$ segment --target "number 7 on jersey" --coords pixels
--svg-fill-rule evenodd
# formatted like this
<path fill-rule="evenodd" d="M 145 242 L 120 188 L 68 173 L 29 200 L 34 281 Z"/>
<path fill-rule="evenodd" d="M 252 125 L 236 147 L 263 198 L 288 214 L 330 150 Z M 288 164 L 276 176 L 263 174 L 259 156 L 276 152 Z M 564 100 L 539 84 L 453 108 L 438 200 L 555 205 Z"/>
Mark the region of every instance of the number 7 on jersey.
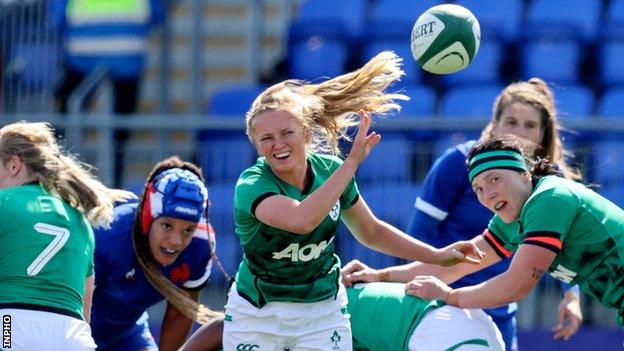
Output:
<path fill-rule="evenodd" d="M 71 233 L 65 228 L 43 223 L 38 223 L 34 225 L 34 229 L 39 233 L 55 236 L 54 238 L 50 243 L 35 259 L 29 266 L 26 273 L 30 276 L 36 276 L 50 260 L 64 245 L 67 241 Z"/>

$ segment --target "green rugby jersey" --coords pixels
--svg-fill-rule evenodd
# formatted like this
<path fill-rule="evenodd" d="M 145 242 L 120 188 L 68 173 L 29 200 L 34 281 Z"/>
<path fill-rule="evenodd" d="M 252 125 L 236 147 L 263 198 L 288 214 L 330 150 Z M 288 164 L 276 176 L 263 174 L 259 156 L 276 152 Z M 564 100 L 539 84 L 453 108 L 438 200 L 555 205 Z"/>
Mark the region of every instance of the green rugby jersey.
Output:
<path fill-rule="evenodd" d="M 259 221 L 254 215 L 256 206 L 264 199 L 275 194 L 283 195 L 301 202 L 324 183 L 343 162 L 335 156 L 312 154 L 308 156 L 308 182 L 303 190 L 281 180 L 271 170 L 269 165 L 264 158 L 259 158 L 256 164 L 242 173 L 236 185 L 234 203 L 236 232 L 239 237 L 244 254 L 236 276 L 238 293 L 258 308 L 271 301 L 304 302 L 314 302 L 323 300 L 336 295 L 340 279 L 340 261 L 334 250 L 334 237 L 337 230 L 342 210 L 350 208 L 359 198 L 357 187 L 354 178 L 349 182 L 338 201 L 322 222 L 309 234 L 301 235 L 272 227 Z"/>
<path fill-rule="evenodd" d="M 348 303 L 354 348 L 381 351 L 398 351 L 403 350 L 408 351 L 409 341 L 415 329 L 427 312 L 435 308 L 443 306 L 443 302 L 436 300 L 430 301 L 405 294 L 405 284 L 399 283 L 370 283 L 366 284 L 359 284 L 347 289 Z"/>
<path fill-rule="evenodd" d="M 94 237 L 92 229 L 83 214 L 60 199 L 51 195 L 37 183 L 0 190 L 0 287 L 0 306 L 29 308 L 66 314 L 82 319 L 85 278 L 93 274 Z"/>
<path fill-rule="evenodd" d="M 624 211 L 620 208 L 595 192 L 576 182 L 555 176 L 546 176 L 539 180 L 521 211 L 518 221 L 506 225 L 497 215 L 492 219 L 485 237 L 501 257 L 508 257 L 522 244 L 534 244 L 548 249 L 558 254 L 549 268 L 550 275 L 571 285 L 578 284 L 584 292 L 596 298 L 607 307 L 619 309 L 619 322 L 623 323 L 624 309 Z"/>

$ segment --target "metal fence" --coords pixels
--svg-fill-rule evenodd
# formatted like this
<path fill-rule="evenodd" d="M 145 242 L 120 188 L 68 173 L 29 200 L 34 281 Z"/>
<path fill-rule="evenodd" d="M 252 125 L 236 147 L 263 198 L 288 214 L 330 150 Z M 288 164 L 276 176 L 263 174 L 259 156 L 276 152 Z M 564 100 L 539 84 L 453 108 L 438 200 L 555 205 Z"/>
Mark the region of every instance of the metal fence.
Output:
<path fill-rule="evenodd" d="M 2 0 L 0 4 L 0 112 L 4 113 L 17 112 L 48 112 L 52 110 L 51 88 L 55 83 L 60 62 L 59 48 L 57 36 L 46 19 L 46 9 L 45 1 L 37 0 L 26 1 L 22 0 Z"/>

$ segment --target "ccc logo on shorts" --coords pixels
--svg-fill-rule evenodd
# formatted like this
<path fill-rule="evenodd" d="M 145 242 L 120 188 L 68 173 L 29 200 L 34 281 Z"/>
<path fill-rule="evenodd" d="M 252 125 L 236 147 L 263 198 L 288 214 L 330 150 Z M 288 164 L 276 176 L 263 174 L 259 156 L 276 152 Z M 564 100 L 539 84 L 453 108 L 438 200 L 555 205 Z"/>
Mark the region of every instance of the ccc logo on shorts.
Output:
<path fill-rule="evenodd" d="M 258 345 L 250 344 L 238 344 L 236 347 L 236 351 L 257 351 L 259 350 L 259 346 Z"/>

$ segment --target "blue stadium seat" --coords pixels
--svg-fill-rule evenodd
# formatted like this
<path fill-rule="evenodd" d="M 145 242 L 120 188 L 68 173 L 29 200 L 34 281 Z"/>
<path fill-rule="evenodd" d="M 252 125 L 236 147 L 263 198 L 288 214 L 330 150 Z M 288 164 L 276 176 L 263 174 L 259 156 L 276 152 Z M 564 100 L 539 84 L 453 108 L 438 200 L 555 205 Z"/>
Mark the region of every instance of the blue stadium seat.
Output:
<path fill-rule="evenodd" d="M 418 82 L 422 79 L 422 71 L 414 59 L 411 52 L 409 35 L 400 38 L 384 37 L 375 37 L 363 46 L 362 51 L 361 64 L 363 64 L 382 51 L 392 51 L 404 60 L 402 67 L 406 75 L 400 79 L 402 81 L 395 84 L 399 86 L 406 84 Z"/>
<path fill-rule="evenodd" d="M 347 62 L 349 58 L 349 48 L 346 39 L 322 34 L 318 33 L 298 38 L 293 38 L 289 48 L 288 70 L 290 78 L 312 81 L 325 78 L 330 78 L 345 73 Z"/>
<path fill-rule="evenodd" d="M 360 186 L 360 191 L 364 199 L 377 217 L 404 231 L 410 218 L 414 202 L 418 193 L 419 186 L 411 183 L 386 183 L 382 184 L 369 184 Z M 336 249 L 344 265 L 352 259 L 358 259 L 375 268 L 381 268 L 405 262 L 403 260 L 377 252 L 364 246 L 358 242 L 350 232 L 342 224 L 336 238 Z"/>
<path fill-rule="evenodd" d="M 521 56 L 521 73 L 522 79 L 528 79 L 532 77 L 539 77 L 548 82 L 556 82 L 562 84 L 576 83 L 579 77 L 578 72 L 579 66 L 582 58 L 580 48 L 576 41 L 543 37 L 527 40 L 523 46 Z"/>
<path fill-rule="evenodd" d="M 524 28 L 529 29 L 524 32 L 525 35 L 534 36 L 552 35 L 559 36 L 571 36 L 580 39 L 585 42 L 592 42 L 597 36 L 599 22 L 602 10 L 602 2 L 594 0 L 566 0 L 564 5 L 561 1 L 555 0 L 532 0 L 527 4 Z"/>
<path fill-rule="evenodd" d="M 599 77 L 601 84 L 606 87 L 617 85 L 624 85 L 624 66 L 621 61 L 624 56 L 624 35 L 622 38 L 611 40 L 607 40 L 601 43 L 599 50 L 599 61 L 598 65 Z M 620 24 L 624 27 L 624 21 Z"/>
<path fill-rule="evenodd" d="M 584 118 L 593 116 L 594 96 L 593 91 L 588 87 L 580 85 L 568 85 L 570 86 L 556 87 L 552 89 L 556 100 L 556 106 L 558 113 L 558 117 L 563 121 L 569 118 L 575 118 L 577 117 Z"/>
<path fill-rule="evenodd" d="M 235 85 L 231 86 L 225 87 L 214 92 L 210 99 L 207 112 L 211 117 L 239 117 L 244 119 L 246 113 L 250 108 L 254 100 L 263 92 L 266 87 L 263 85 Z"/>
<path fill-rule="evenodd" d="M 364 161 L 358 168 L 356 175 L 357 183 L 402 182 L 406 182 L 410 179 L 412 159 L 411 145 L 408 139 L 403 135 L 391 133 L 384 133 L 381 142 L 375 147 Z"/>
<path fill-rule="evenodd" d="M 624 117 L 624 87 L 609 89 L 601 98 L 597 108 L 596 112 L 598 116 L 607 117 Z"/>
<path fill-rule="evenodd" d="M 406 84 L 401 88 L 404 94 L 410 97 L 410 101 L 401 101 L 400 104 L 402 107 L 401 111 L 398 117 L 401 118 L 405 117 L 409 118 L 418 117 L 434 117 L 434 110 L 436 102 L 436 93 L 434 89 L 428 86 L 416 84 Z"/>
<path fill-rule="evenodd" d="M 27 87 L 32 87 L 34 86 L 46 88 L 51 88 L 57 77 L 60 59 L 60 54 L 57 46 L 53 43 L 39 42 L 41 43 L 17 43 L 13 52 L 11 62 L 7 62 L 15 71 L 20 82 Z"/>
<path fill-rule="evenodd" d="M 594 117 L 594 110 L 595 100 L 593 91 L 588 87 L 580 85 L 569 85 L 567 86 L 556 86 L 552 88 L 555 98 L 556 107 L 559 121 L 564 128 L 560 129 L 559 133 L 567 149 L 577 151 L 579 145 L 589 138 L 593 137 L 593 133 L 583 130 L 578 130 L 570 127 L 567 121 L 583 119 L 588 119 Z"/>
<path fill-rule="evenodd" d="M 364 46 L 362 50 L 360 63 L 364 63 L 380 52 L 386 50 L 392 50 L 403 59 L 403 68 L 407 75 L 403 79 L 404 82 L 418 82 L 422 76 L 422 72 L 414 60 L 410 48 L 410 41 L 411 31 L 418 15 L 430 7 L 438 4 L 439 0 L 432 0 L 411 2 L 392 0 L 381 0 L 371 3 L 369 18 L 366 23 L 364 38 Z"/>
<path fill-rule="evenodd" d="M 605 11 L 603 24 L 602 29 L 602 37 L 607 39 L 612 38 L 618 38 L 624 36 L 624 0 L 611 0 L 608 6 Z"/>
<path fill-rule="evenodd" d="M 460 84 L 498 84 L 500 81 L 499 73 L 502 61 L 502 48 L 499 42 L 494 40 L 482 40 L 478 53 L 471 64 L 465 69 L 456 73 L 443 76 L 443 80 L 446 85 L 453 86 Z"/>
<path fill-rule="evenodd" d="M 233 276 L 236 272 L 239 264 L 242 258 L 242 250 L 240 246 L 239 240 L 235 232 L 233 205 L 235 182 L 208 184 L 210 204 L 209 211 L 210 221 L 216 232 L 217 248 L 217 254 L 227 273 Z M 223 275 L 217 270 L 213 270 L 213 278 L 218 280 L 223 279 Z"/>
<path fill-rule="evenodd" d="M 251 165 L 257 155 L 256 151 L 244 133 L 240 131 L 229 132 L 225 131 L 213 132 L 200 130 L 197 134 L 199 164 L 203 169 L 206 180 L 210 183 L 214 182 L 235 181 L 242 170 Z M 214 93 L 207 111 L 209 117 L 240 117 L 240 124 L 244 125 L 245 114 L 249 109 L 253 101 L 263 90 L 265 86 L 257 85 L 234 86 L 223 89 Z"/>
<path fill-rule="evenodd" d="M 491 116 L 492 107 L 495 99 L 504 87 L 497 85 L 489 85 L 487 86 L 474 87 L 470 86 L 461 86 L 450 90 L 442 96 L 438 114 L 442 117 L 481 117 L 488 121 Z"/>
<path fill-rule="evenodd" d="M 520 36 L 523 5 L 523 0 L 459 0 L 456 3 L 469 9 L 475 15 L 479 22 L 481 27 L 482 39 L 486 40 L 499 39 L 507 43 L 516 41 Z"/>
<path fill-rule="evenodd" d="M 624 142 L 619 138 L 608 139 L 597 142 L 592 145 L 593 162 L 592 165 L 593 174 L 592 181 L 600 186 L 598 192 L 620 206 L 624 205 L 624 172 L 621 171 L 624 169 L 624 153 L 620 150 L 624 150 Z"/>
<path fill-rule="evenodd" d="M 296 21 L 305 25 L 316 26 L 333 26 L 337 23 L 340 23 L 348 38 L 355 42 L 360 40 L 363 33 L 366 16 L 367 0 L 343 0 L 339 1 L 331 0 L 310 0 L 303 3 Z"/>
<path fill-rule="evenodd" d="M 378 25 L 383 23 L 390 26 L 386 30 L 395 30 L 392 25 L 397 25 L 405 23 L 409 23 L 410 31 L 407 33 L 411 33 L 411 28 L 420 14 L 421 14 L 430 7 L 441 4 L 442 0 L 425 0 L 415 1 L 393 0 L 378 0 L 370 4 L 370 18 L 366 25 Z"/>
<path fill-rule="evenodd" d="M 257 152 L 245 135 L 240 132 L 232 133 L 220 132 L 217 134 L 204 134 L 205 139 L 198 141 L 199 153 L 199 164 L 202 168 L 205 177 L 209 184 L 216 182 L 228 182 L 235 181 L 243 170 L 252 165 L 257 156 Z"/>

